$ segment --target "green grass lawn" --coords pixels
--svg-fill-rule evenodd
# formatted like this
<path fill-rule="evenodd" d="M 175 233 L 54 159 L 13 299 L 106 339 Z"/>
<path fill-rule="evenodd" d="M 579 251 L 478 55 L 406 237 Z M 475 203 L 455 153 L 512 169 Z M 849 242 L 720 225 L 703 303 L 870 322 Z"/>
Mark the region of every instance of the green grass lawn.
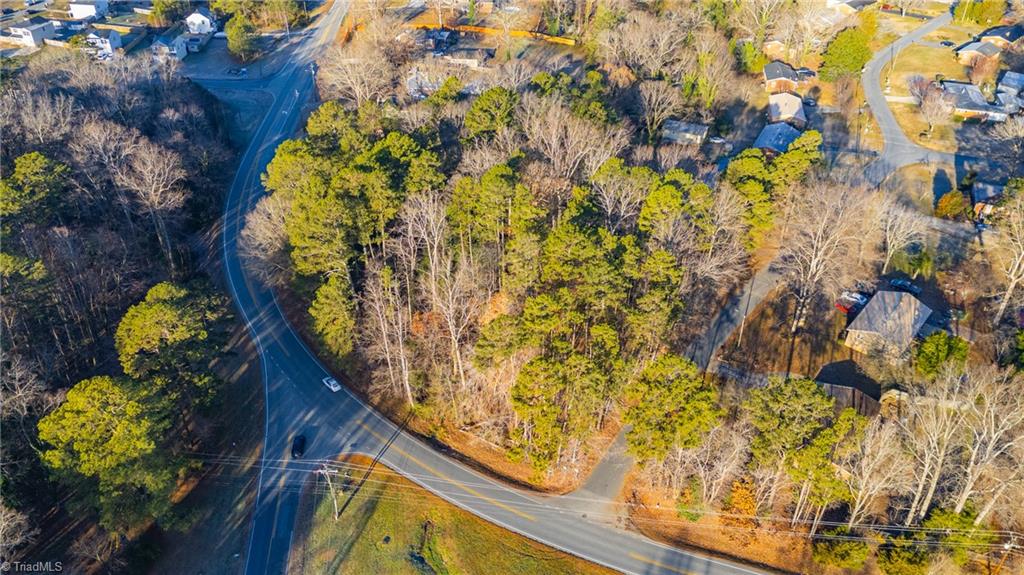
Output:
<path fill-rule="evenodd" d="M 520 575 L 570 573 L 590 575 L 611 574 L 609 570 L 549 548 L 484 521 L 428 493 L 379 465 L 349 504 L 337 523 L 333 517 L 333 504 L 323 480 L 304 495 L 298 521 L 305 523 L 296 534 L 290 573 L 363 575 L 370 573 L 421 575 L 504 573 Z M 349 494 L 339 494 L 339 504 L 343 504 Z M 358 479 L 363 473 L 352 473 Z"/>
<path fill-rule="evenodd" d="M 935 78 L 937 74 L 942 74 L 946 79 L 967 81 L 966 68 L 957 62 L 953 50 L 949 48 L 935 48 L 916 44 L 908 47 L 898 54 L 889 79 L 891 90 L 889 94 L 899 96 L 909 95 L 908 80 L 912 75 L 920 75 L 930 80 Z M 883 82 L 888 72 L 888 67 L 882 74 Z"/>

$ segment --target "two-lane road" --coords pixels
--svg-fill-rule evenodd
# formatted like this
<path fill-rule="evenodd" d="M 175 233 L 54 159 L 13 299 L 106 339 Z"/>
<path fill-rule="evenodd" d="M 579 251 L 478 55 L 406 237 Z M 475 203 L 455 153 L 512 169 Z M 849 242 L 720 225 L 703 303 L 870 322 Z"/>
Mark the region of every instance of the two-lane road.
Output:
<path fill-rule="evenodd" d="M 548 545 L 620 571 L 639 574 L 750 575 L 761 571 L 671 548 L 638 535 L 597 522 L 589 522 L 563 498 L 545 497 L 516 490 L 482 475 L 444 455 L 405 432 L 344 389 L 332 394 L 320 381 L 329 374 L 286 322 L 272 292 L 248 273 L 239 256 L 238 240 L 245 216 L 263 193 L 259 178 L 280 142 L 298 131 L 302 110 L 315 93 L 311 63 L 333 38 L 348 6 L 340 0 L 334 6 L 304 41 L 295 46 L 292 61 L 273 77 L 254 86 L 271 94 L 273 101 L 243 156 L 226 200 L 223 243 L 224 264 L 230 291 L 258 346 L 265 389 L 265 441 L 245 568 L 246 575 L 282 574 L 286 571 L 298 502 L 298 487 L 321 465 L 346 452 L 379 456 L 382 463 L 448 501 L 494 523 Z M 303 433 L 308 439 L 307 453 L 301 461 L 289 459 L 291 439 Z M 197 80 L 215 92 L 218 88 L 237 87 L 243 82 Z"/>

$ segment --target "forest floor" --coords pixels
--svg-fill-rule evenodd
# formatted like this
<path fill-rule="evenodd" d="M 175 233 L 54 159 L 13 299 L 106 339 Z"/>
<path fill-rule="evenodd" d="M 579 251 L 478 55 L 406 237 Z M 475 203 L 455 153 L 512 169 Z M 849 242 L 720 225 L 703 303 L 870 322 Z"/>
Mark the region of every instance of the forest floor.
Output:
<path fill-rule="evenodd" d="M 333 519 L 333 502 L 325 481 L 307 484 L 300 506 L 289 574 L 313 573 L 330 575 L 376 573 L 419 575 L 423 573 L 486 573 L 611 575 L 612 571 L 547 547 L 484 521 L 434 496 L 379 464 L 366 478 L 361 487 L 340 492 L 344 477 L 339 475 L 334 487 L 338 491 L 339 505 L 346 505 L 339 521 Z M 370 458 L 347 458 L 347 462 L 361 468 L 371 463 Z M 362 472 L 353 472 L 350 481 L 354 484 L 363 478 Z"/>

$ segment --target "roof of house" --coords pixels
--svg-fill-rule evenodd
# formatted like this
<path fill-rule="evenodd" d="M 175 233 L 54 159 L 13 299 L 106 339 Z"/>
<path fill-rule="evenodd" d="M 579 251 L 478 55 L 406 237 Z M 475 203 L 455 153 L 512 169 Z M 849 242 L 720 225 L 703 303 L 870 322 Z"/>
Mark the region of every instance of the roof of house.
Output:
<path fill-rule="evenodd" d="M 28 29 L 51 23 L 51 21 L 45 18 L 35 16 L 31 18 L 10 26 L 13 29 Z"/>
<path fill-rule="evenodd" d="M 778 79 L 787 79 L 795 82 L 799 81 L 799 77 L 794 69 L 789 65 L 781 61 L 774 61 L 765 65 L 763 71 L 766 82 Z"/>
<path fill-rule="evenodd" d="M 1024 38 L 1024 25 L 1018 25 L 1013 25 L 1001 26 L 990 29 L 980 34 L 980 38 L 998 37 L 1008 42 L 1013 43 L 1022 38 Z"/>
<path fill-rule="evenodd" d="M 946 94 L 951 98 L 953 106 L 957 109 L 981 112 L 1004 112 L 1002 108 L 989 103 L 985 96 L 978 87 L 971 83 L 964 82 L 944 81 L 940 83 Z"/>
<path fill-rule="evenodd" d="M 1024 73 L 1020 73 L 1011 71 L 1006 71 L 999 80 L 998 87 L 1002 90 L 1009 89 L 1013 91 L 1019 91 L 1024 90 Z"/>
<path fill-rule="evenodd" d="M 933 311 L 909 293 L 890 291 L 878 291 L 849 326 L 847 330 L 875 333 L 888 343 L 902 349 L 908 348 Z"/>
<path fill-rule="evenodd" d="M 802 133 L 785 122 L 770 123 L 761 131 L 754 143 L 753 147 L 761 149 L 766 149 L 778 152 L 785 152 L 789 147 Z"/>
<path fill-rule="evenodd" d="M 702 124 L 686 122 L 680 120 L 671 119 L 664 121 L 662 136 L 672 138 L 672 137 L 693 136 L 702 139 L 706 136 L 709 130 L 709 126 Z"/>
<path fill-rule="evenodd" d="M 90 32 L 90 36 L 94 36 L 105 39 L 110 37 L 113 34 L 119 34 L 116 30 L 108 29 L 94 29 Z"/>
<path fill-rule="evenodd" d="M 189 18 L 195 15 L 199 15 L 205 17 L 211 21 L 215 21 L 215 18 L 208 8 L 204 6 L 200 6 L 195 10 L 188 16 Z"/>
<path fill-rule="evenodd" d="M 966 53 L 975 52 L 986 57 L 992 57 L 998 55 L 1001 51 L 1000 47 L 988 42 L 976 41 L 968 44 L 956 50 L 958 55 Z"/>
<path fill-rule="evenodd" d="M 180 36 L 159 35 L 153 40 L 153 45 L 161 45 L 169 48 L 174 46 L 175 42 Z"/>
<path fill-rule="evenodd" d="M 772 122 L 776 122 L 788 119 L 797 119 L 802 121 L 806 121 L 806 117 L 801 98 L 791 93 L 770 94 L 768 109 L 769 117 Z"/>
<path fill-rule="evenodd" d="M 971 191 L 972 199 L 974 203 L 983 203 L 990 202 L 1003 194 L 1004 186 L 990 182 L 974 181 Z"/>

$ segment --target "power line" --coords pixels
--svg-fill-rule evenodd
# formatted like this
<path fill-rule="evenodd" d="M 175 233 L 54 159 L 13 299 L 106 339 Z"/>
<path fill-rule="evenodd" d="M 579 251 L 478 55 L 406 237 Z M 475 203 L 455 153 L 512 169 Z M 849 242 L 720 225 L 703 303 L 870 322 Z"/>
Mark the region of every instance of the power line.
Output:
<path fill-rule="evenodd" d="M 459 489 L 461 497 L 537 510 L 552 511 L 560 513 L 578 513 L 576 509 L 551 504 L 493 483 L 460 482 L 429 475 L 397 472 L 379 465 L 375 470 L 376 474 L 409 480 L 410 484 L 402 485 L 386 479 L 367 478 L 366 483 L 376 483 L 385 484 L 395 489 L 416 492 L 431 491 L 415 483 L 417 479 L 425 483 L 437 483 Z M 1004 537 L 1014 537 L 1021 534 L 1006 530 L 929 528 L 925 527 L 869 524 L 853 524 L 854 528 L 908 533 L 937 534 L 963 533 Z M 321 460 L 299 461 L 301 467 L 297 469 L 295 460 L 266 459 L 279 465 L 264 465 L 268 469 L 283 471 L 314 472 L 322 466 L 353 472 L 366 472 L 370 466 L 348 462 L 328 462 Z M 774 523 L 813 524 L 813 520 L 801 519 L 793 520 L 789 517 L 749 515 L 702 509 L 693 507 L 676 507 L 681 511 L 685 511 L 728 519 L 767 521 Z M 569 494 L 557 497 L 562 501 L 593 502 L 630 509 L 646 506 L 630 502 L 609 501 L 603 499 L 582 497 Z M 461 493 L 466 486 L 487 489 L 497 489 L 518 495 L 522 501 L 505 498 Z M 301 491 L 306 483 L 306 478 L 298 479 L 284 479 L 290 491 Z M 825 527 L 847 527 L 847 522 L 818 521 L 817 525 Z M 692 522 L 659 519 L 658 522 L 694 526 Z M 224 459 L 223 465 L 242 465 L 234 462 L 232 457 L 226 458 L 207 458 L 214 461 Z M 808 535 L 803 531 L 780 529 L 765 529 L 771 532 L 788 532 Z M 619 515 L 591 511 L 591 515 L 603 515 L 615 517 Z M 439 488 L 435 492 L 440 495 L 449 493 Z M 309 469 L 300 468 L 308 465 Z"/>

